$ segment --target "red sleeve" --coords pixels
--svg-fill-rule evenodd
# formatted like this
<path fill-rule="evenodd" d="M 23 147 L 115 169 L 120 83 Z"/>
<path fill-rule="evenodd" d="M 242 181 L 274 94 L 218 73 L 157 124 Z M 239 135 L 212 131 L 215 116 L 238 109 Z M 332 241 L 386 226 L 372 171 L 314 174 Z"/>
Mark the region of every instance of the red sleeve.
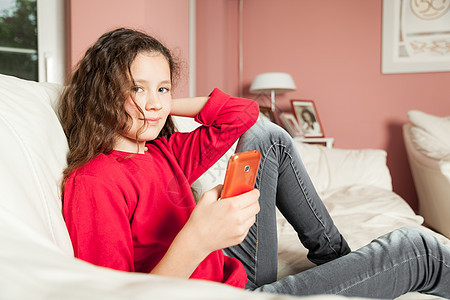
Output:
<path fill-rule="evenodd" d="M 74 249 L 74 253 L 76 257 L 96 265 L 112 268 L 117 270 L 130 271 L 134 271 L 134 263 L 132 237 L 128 214 L 129 210 L 123 194 L 115 184 L 110 184 L 104 180 L 88 175 L 81 175 L 70 178 L 66 184 L 64 202 L 64 214 L 66 223 Z"/>
<path fill-rule="evenodd" d="M 259 112 L 258 104 L 253 100 L 242 98 L 235 98 L 228 95 L 216 88 L 210 96 L 210 98 L 202 110 L 194 119 L 203 125 L 190 133 L 176 133 L 171 136 L 169 140 L 169 145 L 177 159 L 189 182 L 191 184 L 206 171 L 233 145 L 236 140 L 256 122 Z"/>

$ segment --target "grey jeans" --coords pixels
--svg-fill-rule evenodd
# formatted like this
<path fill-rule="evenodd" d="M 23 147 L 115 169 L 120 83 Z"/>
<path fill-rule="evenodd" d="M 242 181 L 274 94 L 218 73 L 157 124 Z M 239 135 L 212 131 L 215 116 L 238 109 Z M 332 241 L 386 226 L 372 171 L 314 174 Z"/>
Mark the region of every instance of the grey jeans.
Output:
<path fill-rule="evenodd" d="M 260 212 L 257 216 L 255 224 L 251 227 L 248 235 L 241 244 L 224 250 L 225 254 L 239 259 L 245 267 L 249 279 L 245 289 L 275 293 L 298 295 L 331 294 L 350 296 L 384 298 L 394 298 L 409 291 L 419 291 L 450 298 L 450 249 L 440 243 L 434 238 L 417 229 L 403 228 L 381 237 L 364 247 L 349 254 L 350 250 L 345 240 L 338 231 L 315 189 L 305 169 L 291 137 L 281 128 L 270 122 L 259 121 L 242 136 L 237 147 L 237 152 L 255 149 L 261 151 L 262 157 L 255 187 L 260 190 Z M 297 232 L 300 240 L 308 250 L 308 258 L 318 266 L 295 275 L 289 276 L 277 281 L 277 249 L 276 206 Z"/>

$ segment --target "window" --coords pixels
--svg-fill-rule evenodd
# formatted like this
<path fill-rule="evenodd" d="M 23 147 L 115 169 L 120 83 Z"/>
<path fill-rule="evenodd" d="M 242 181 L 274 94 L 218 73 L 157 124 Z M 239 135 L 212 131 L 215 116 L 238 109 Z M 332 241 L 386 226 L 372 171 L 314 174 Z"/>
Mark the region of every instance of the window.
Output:
<path fill-rule="evenodd" d="M 64 1 L 46 0 L 0 0 L 0 73 L 14 76 L 29 80 L 64 83 Z"/>

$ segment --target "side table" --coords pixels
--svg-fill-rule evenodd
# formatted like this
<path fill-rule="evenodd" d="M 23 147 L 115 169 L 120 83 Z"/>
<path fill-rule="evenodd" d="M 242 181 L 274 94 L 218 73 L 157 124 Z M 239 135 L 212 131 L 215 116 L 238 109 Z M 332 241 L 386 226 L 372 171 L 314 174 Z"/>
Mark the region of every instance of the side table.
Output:
<path fill-rule="evenodd" d="M 333 147 L 334 141 L 335 139 L 331 137 L 315 138 L 296 137 L 293 137 L 294 141 L 299 141 L 304 143 L 319 144 L 324 144 L 326 147 L 331 148 Z"/>

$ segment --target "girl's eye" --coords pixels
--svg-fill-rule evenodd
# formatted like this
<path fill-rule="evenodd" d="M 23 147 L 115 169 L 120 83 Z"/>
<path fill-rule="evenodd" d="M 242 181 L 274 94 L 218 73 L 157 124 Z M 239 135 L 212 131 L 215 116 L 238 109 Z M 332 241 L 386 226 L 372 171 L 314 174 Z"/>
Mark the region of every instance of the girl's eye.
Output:
<path fill-rule="evenodd" d="M 133 91 L 136 93 L 142 92 L 143 90 L 141 87 L 137 86 L 133 88 Z"/>
<path fill-rule="evenodd" d="M 158 92 L 162 93 L 166 93 L 169 92 L 169 88 L 163 87 L 162 87 L 158 89 Z"/>

